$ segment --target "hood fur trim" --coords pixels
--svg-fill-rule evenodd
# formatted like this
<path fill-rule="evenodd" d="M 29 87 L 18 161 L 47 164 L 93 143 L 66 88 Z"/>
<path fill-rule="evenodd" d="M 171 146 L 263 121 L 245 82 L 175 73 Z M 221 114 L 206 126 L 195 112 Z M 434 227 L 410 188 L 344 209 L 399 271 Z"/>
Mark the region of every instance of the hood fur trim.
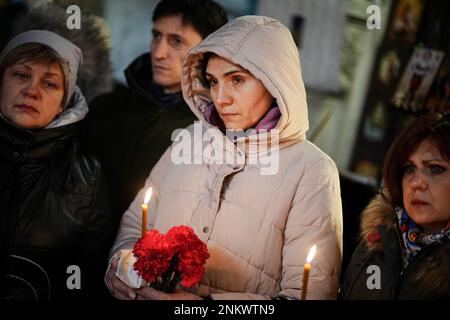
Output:
<path fill-rule="evenodd" d="M 360 237 L 366 242 L 368 249 L 378 251 L 382 250 L 378 227 L 382 225 L 387 227 L 389 229 L 397 227 L 394 209 L 388 202 L 387 193 L 378 194 L 369 204 L 363 212 L 361 218 L 361 232 Z"/>
<path fill-rule="evenodd" d="M 16 21 L 13 27 L 13 31 L 14 35 L 27 31 L 39 29 L 52 31 L 67 39 L 80 48 L 83 54 L 83 63 L 79 69 L 78 74 L 77 83 L 88 103 L 98 95 L 112 90 L 112 76 L 110 58 L 110 38 L 105 23 L 99 18 L 81 13 L 81 20 L 82 26 L 80 30 L 69 30 L 66 25 L 66 21 L 68 16 L 65 10 L 61 7 L 51 4 L 46 4 L 31 10 L 29 13 L 23 16 Z"/>

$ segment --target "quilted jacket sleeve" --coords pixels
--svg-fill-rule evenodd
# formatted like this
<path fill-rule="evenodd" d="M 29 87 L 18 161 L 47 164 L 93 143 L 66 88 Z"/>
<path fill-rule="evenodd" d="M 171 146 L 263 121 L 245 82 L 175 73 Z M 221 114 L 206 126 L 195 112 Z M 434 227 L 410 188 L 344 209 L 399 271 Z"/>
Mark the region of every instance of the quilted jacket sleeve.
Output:
<path fill-rule="evenodd" d="M 339 176 L 335 165 L 330 158 L 322 158 L 307 170 L 299 182 L 285 228 L 285 240 L 283 250 L 283 267 L 281 285 L 281 290 L 278 295 L 286 298 L 299 299 L 301 295 L 304 263 L 311 247 L 317 244 L 317 252 L 311 264 L 312 268 L 309 277 L 306 299 L 336 299 L 338 290 L 342 255 L 342 208 L 340 195 Z"/>

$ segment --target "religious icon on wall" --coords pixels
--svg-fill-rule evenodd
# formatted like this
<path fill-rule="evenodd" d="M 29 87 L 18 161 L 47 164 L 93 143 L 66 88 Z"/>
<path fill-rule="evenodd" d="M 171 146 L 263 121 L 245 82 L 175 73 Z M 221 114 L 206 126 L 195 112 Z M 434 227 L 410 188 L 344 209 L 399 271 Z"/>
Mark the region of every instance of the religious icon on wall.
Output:
<path fill-rule="evenodd" d="M 399 1 L 395 9 L 390 28 L 388 35 L 390 40 L 395 41 L 400 41 L 406 43 L 413 43 L 415 40 L 418 27 L 421 17 L 423 9 L 423 5 L 422 0 L 399 0 Z"/>
<path fill-rule="evenodd" d="M 355 172 L 358 174 L 372 177 L 376 179 L 378 176 L 380 168 L 379 165 L 376 164 L 369 160 L 365 159 L 360 159 L 362 160 L 358 161 L 355 167 Z"/>
<path fill-rule="evenodd" d="M 364 136 L 368 141 L 375 142 L 381 142 L 383 139 L 385 130 L 386 122 L 387 124 L 386 117 L 385 107 L 382 102 L 378 102 L 373 109 L 368 117 L 364 121 L 364 126 L 363 128 Z"/>
<path fill-rule="evenodd" d="M 340 60 L 341 67 L 340 82 L 342 90 L 348 93 L 353 87 L 357 70 L 360 62 L 364 56 L 364 50 L 366 50 L 367 45 L 367 41 L 369 41 L 368 32 L 370 32 L 367 28 L 365 20 L 360 20 L 348 16 L 345 26 L 343 38 L 343 43 Z"/>
<path fill-rule="evenodd" d="M 423 48 L 416 48 L 403 74 L 402 78 L 392 99 L 393 105 L 404 110 L 409 110 L 414 112 L 422 110 L 425 106 L 425 100 L 443 57 L 444 53 L 440 51 Z"/>
<path fill-rule="evenodd" d="M 381 59 L 379 68 L 378 73 L 378 79 L 383 85 L 388 86 L 393 78 L 397 78 L 400 69 L 401 63 L 398 55 L 395 50 L 391 50 L 386 52 Z"/>
<path fill-rule="evenodd" d="M 426 109 L 427 109 L 433 112 L 441 112 L 450 111 L 450 55 L 447 56 L 437 74 L 430 91 L 426 104 Z"/>

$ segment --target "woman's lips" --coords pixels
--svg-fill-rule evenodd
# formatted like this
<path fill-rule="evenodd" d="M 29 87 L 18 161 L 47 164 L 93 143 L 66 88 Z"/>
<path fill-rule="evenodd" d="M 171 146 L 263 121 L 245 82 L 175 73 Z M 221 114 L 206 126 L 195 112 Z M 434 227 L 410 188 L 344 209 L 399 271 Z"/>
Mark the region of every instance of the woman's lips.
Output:
<path fill-rule="evenodd" d="M 411 202 L 412 205 L 415 206 L 424 206 L 429 204 L 430 203 L 421 200 L 415 199 L 414 198 Z"/>
<path fill-rule="evenodd" d="M 222 118 L 223 117 L 227 117 L 236 116 L 239 114 L 235 113 L 221 113 Z"/>
<path fill-rule="evenodd" d="M 14 105 L 14 107 L 19 109 L 24 112 L 37 113 L 38 111 L 33 106 L 25 104 L 17 104 L 19 105 Z"/>

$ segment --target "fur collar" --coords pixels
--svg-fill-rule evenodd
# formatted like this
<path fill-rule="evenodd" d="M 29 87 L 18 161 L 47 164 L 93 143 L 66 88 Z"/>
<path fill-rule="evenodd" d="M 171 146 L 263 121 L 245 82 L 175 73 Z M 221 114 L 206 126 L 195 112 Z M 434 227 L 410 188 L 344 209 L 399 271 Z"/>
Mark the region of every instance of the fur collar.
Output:
<path fill-rule="evenodd" d="M 381 226 L 385 226 L 389 229 L 396 228 L 397 224 L 394 209 L 389 203 L 385 194 L 378 194 L 369 204 L 363 212 L 361 218 L 361 233 L 360 235 L 361 239 L 365 241 L 369 250 L 382 251 L 380 233 L 378 228 Z"/>
<path fill-rule="evenodd" d="M 62 36 L 72 42 L 82 50 L 83 54 L 83 63 L 80 67 L 78 73 L 77 83 L 88 103 L 95 97 L 101 94 L 112 90 L 112 76 L 110 60 L 110 37 L 108 28 L 102 19 L 92 15 L 87 14 L 83 12 L 81 17 L 82 27 L 80 30 L 75 29 L 71 30 L 67 28 L 66 23 L 68 15 L 65 8 L 51 3 L 47 3 L 31 10 L 25 15 L 17 19 L 13 26 L 13 35 L 30 30 L 40 29 L 52 31 Z"/>

